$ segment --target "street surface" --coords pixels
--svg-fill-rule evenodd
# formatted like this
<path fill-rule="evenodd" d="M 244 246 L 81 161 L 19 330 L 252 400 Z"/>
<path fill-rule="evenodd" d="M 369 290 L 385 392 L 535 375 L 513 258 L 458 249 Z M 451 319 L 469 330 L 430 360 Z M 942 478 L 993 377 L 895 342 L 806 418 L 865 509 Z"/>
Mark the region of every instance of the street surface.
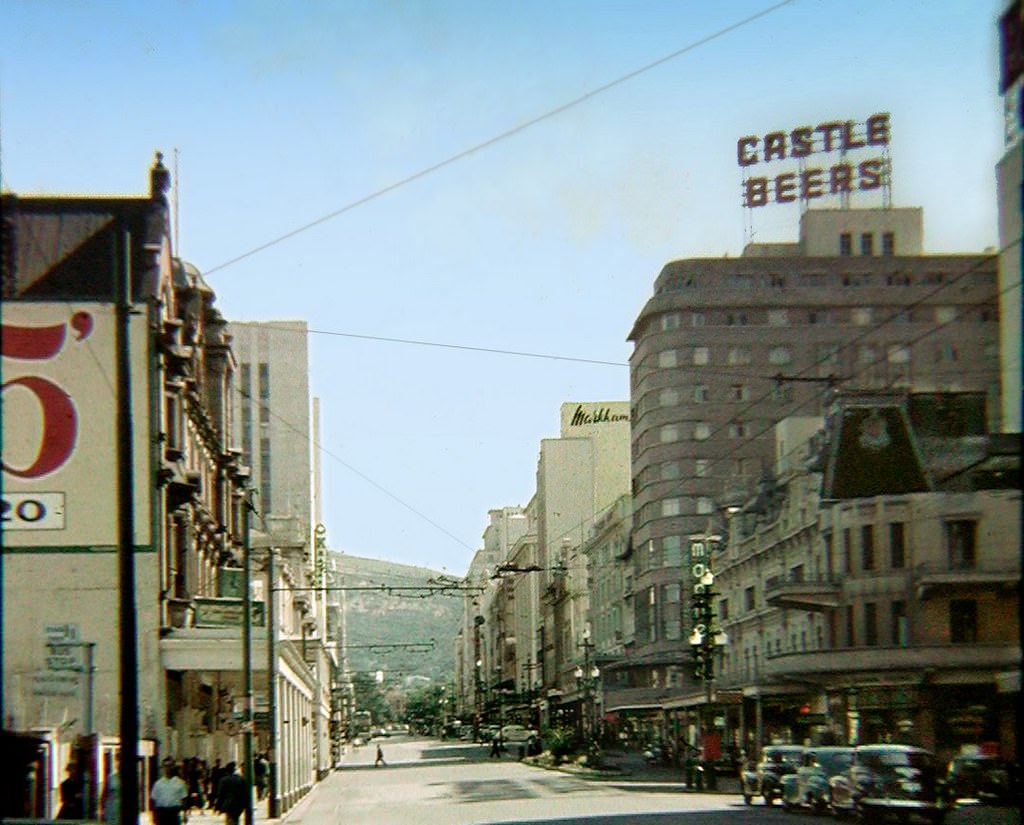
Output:
<path fill-rule="evenodd" d="M 637 757 L 626 762 L 628 772 L 615 779 L 590 779 L 518 763 L 514 752 L 497 759 L 489 758 L 487 745 L 392 736 L 349 751 L 335 771 L 284 816 L 281 825 L 493 825 L 508 823 L 595 825 L 797 825 L 832 821 L 762 805 L 744 806 L 735 778 L 723 780 L 717 792 L 689 792 L 670 768 L 647 768 Z M 946 818 L 947 825 L 1020 825 L 1020 812 L 979 807 L 954 811 Z M 212 825 L 224 822 L 221 817 L 193 814 L 188 825 Z M 374 768 L 377 742 L 382 746 L 387 766 Z M 267 825 L 265 802 L 258 805 L 256 825 Z"/>

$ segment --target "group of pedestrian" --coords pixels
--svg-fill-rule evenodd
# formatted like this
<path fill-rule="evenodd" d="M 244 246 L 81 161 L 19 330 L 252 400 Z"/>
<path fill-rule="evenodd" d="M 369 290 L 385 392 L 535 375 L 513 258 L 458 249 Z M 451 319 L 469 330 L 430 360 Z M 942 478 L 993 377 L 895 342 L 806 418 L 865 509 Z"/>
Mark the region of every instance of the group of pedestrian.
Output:
<path fill-rule="evenodd" d="M 201 794 L 197 806 L 196 797 L 197 790 L 203 783 L 198 775 L 191 775 L 188 782 L 182 778 L 177 762 L 167 757 L 162 763 L 162 777 L 155 782 L 150 792 L 150 799 L 153 825 L 183 825 L 182 813 L 186 820 L 192 807 L 204 808 Z M 226 825 L 237 825 L 240 817 L 249 802 L 249 789 L 246 781 L 237 771 L 235 762 L 228 762 L 222 769 L 218 759 L 206 787 L 211 809 L 224 814 Z"/>

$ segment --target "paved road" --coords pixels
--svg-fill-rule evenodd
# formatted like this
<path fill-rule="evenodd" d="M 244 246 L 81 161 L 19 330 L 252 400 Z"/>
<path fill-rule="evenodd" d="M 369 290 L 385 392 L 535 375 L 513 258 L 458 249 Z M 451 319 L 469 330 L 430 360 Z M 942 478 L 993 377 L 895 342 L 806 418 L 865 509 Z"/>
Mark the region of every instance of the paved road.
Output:
<path fill-rule="evenodd" d="M 813 825 L 831 820 L 783 812 L 780 807 L 746 806 L 729 779 L 720 784 L 719 793 L 690 792 L 678 779 L 676 770 L 646 767 L 638 758 L 620 757 L 616 759 L 628 772 L 613 779 L 594 780 L 519 763 L 514 757 L 491 759 L 486 746 L 400 737 L 382 741 L 387 766 L 374 768 L 375 746 L 351 749 L 339 767 L 283 817 L 283 823 L 265 821 L 265 805 L 258 806 L 257 825 L 481 825 L 485 823 L 516 823 L 593 825 Z M 953 812 L 946 825 L 1020 825 L 1020 812 L 979 809 Z M 222 818 L 192 815 L 188 825 L 222 825 Z"/>

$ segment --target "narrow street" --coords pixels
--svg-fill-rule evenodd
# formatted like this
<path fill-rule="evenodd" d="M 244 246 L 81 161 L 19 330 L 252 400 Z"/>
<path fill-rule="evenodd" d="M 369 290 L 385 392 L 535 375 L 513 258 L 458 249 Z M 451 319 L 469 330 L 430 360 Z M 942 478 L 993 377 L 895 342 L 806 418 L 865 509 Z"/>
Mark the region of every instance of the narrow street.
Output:
<path fill-rule="evenodd" d="M 781 807 L 745 806 L 736 790 L 735 780 L 723 780 L 717 792 L 690 792 L 666 768 L 647 769 L 640 760 L 629 761 L 628 771 L 612 779 L 590 779 L 555 770 L 547 770 L 518 762 L 513 754 L 492 760 L 485 745 L 393 736 L 350 750 L 334 772 L 281 819 L 287 825 L 474 825 L 526 822 L 542 825 L 570 820 L 576 825 L 673 825 L 680 822 L 731 825 L 815 822 L 821 819 L 784 811 Z M 950 813 L 946 825 L 1020 825 L 1020 812 L 975 807 Z M 189 825 L 216 825 L 224 819 L 206 814 L 190 816 Z M 387 765 L 375 768 L 375 742 L 380 741 Z M 257 825 L 267 823 L 265 802 L 257 807 Z"/>

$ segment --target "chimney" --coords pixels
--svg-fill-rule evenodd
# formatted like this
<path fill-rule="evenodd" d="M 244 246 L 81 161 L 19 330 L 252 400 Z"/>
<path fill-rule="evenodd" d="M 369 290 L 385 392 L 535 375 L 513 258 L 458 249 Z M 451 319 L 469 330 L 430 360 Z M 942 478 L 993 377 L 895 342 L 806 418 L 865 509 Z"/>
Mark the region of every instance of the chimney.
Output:
<path fill-rule="evenodd" d="M 170 187 L 171 183 L 169 170 L 163 164 L 163 154 L 157 150 L 155 162 L 150 171 L 150 197 L 154 200 L 162 200 L 166 201 L 166 194 Z"/>

